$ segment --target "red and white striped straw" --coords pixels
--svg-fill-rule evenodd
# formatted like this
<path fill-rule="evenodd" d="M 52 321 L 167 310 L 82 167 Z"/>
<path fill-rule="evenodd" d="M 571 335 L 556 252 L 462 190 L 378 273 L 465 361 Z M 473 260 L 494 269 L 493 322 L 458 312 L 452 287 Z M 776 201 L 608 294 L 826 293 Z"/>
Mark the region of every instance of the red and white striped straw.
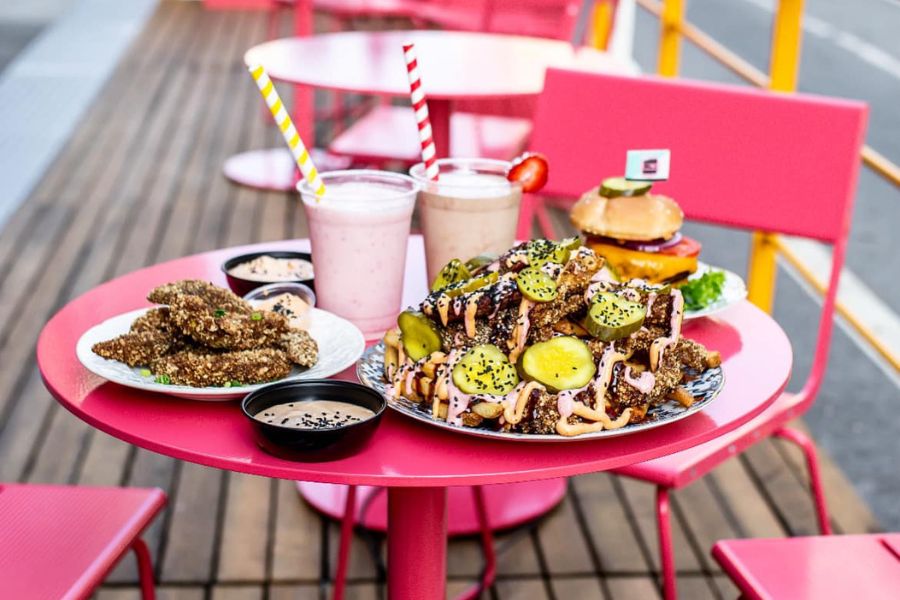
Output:
<path fill-rule="evenodd" d="M 426 100 L 419 73 L 414 43 L 408 43 L 403 46 L 410 87 L 410 96 L 416 119 L 421 146 L 422 157 L 425 165 L 425 174 L 428 179 L 436 181 L 439 177 L 439 168 L 436 162 L 436 150 Z"/>

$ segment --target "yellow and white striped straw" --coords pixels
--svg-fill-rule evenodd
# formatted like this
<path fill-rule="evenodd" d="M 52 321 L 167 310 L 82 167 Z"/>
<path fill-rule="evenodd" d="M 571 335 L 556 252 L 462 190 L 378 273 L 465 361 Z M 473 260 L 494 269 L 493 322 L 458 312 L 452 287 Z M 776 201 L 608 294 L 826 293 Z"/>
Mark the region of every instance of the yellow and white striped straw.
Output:
<path fill-rule="evenodd" d="M 325 187 L 319 174 L 311 159 L 310 155 L 299 135 L 271 80 L 262 65 L 250 65 L 248 69 L 256 83 L 299 167 L 310 188 L 314 190 L 316 196 L 321 197 L 325 192 Z"/>

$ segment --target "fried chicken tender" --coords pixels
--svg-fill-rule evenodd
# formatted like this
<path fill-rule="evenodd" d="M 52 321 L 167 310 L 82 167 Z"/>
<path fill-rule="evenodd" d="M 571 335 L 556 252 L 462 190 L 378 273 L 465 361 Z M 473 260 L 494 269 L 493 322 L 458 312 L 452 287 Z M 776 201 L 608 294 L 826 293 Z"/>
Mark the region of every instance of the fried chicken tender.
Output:
<path fill-rule="evenodd" d="M 307 367 L 313 366 L 318 360 L 318 348 L 317 344 L 307 331 L 294 328 L 290 328 L 287 332 L 282 335 L 278 343 L 279 348 L 285 352 L 290 361 L 300 366 Z"/>
<path fill-rule="evenodd" d="M 113 339 L 97 343 L 92 346 L 92 352 L 106 359 L 117 360 L 132 367 L 147 366 L 155 360 L 171 351 L 175 342 L 174 338 L 170 335 L 162 332 L 145 330 L 126 333 Z"/>
<path fill-rule="evenodd" d="M 132 324 L 130 328 L 131 332 L 151 331 L 152 332 L 167 332 L 176 331 L 171 321 L 170 310 L 166 307 L 159 307 L 151 309 L 143 315 L 137 318 Z"/>
<path fill-rule="evenodd" d="M 288 330 L 288 321 L 284 316 L 268 311 L 244 312 L 243 310 L 231 311 L 226 308 L 214 308 L 197 295 L 176 295 L 171 301 L 170 308 L 172 321 L 179 331 L 201 345 L 215 349 L 230 350 L 247 350 L 277 345 Z"/>
<path fill-rule="evenodd" d="M 291 371 L 291 363 L 285 351 L 269 348 L 220 353 L 201 353 L 190 351 L 185 351 L 159 358 L 152 363 L 151 369 L 158 377 L 167 376 L 171 384 L 191 386 L 195 387 L 222 386 L 228 383 L 237 382 L 244 384 L 250 384 L 266 382 L 287 377 Z"/>
<path fill-rule="evenodd" d="M 198 296 L 208 308 L 224 310 L 231 312 L 248 313 L 252 312 L 252 307 L 244 300 L 228 290 L 214 285 L 208 282 L 199 280 L 184 280 L 160 286 L 151 291 L 147 298 L 150 302 L 172 306 L 177 298 L 185 296 Z"/>
<path fill-rule="evenodd" d="M 602 267 L 604 260 L 588 249 L 580 248 L 565 265 L 557 280 L 557 297 L 552 301 L 539 303 L 533 308 L 529 316 L 533 333 L 529 337 L 544 340 L 552 337 L 553 327 L 561 320 L 576 313 L 584 311 L 587 307 L 584 297 L 584 293 L 589 284 L 591 279 Z"/>

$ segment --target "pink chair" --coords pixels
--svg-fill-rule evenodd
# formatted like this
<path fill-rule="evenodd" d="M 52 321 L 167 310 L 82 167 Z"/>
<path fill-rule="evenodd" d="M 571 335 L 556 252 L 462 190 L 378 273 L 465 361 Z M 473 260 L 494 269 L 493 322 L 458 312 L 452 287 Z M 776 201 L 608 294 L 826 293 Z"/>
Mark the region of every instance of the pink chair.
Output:
<path fill-rule="evenodd" d="M 856 598 L 869 600 L 896 599 L 900 593 L 900 534 L 886 534 L 856 535 L 775 539 L 724 540 L 715 544 L 711 553 L 740 590 L 742 599 L 757 600 L 789 598 L 795 600 L 827 598 Z"/>
<path fill-rule="evenodd" d="M 689 484 L 729 458 L 770 435 L 796 443 L 805 453 L 821 531 L 831 532 L 812 440 L 786 424 L 804 413 L 813 403 L 826 367 L 839 277 L 844 260 L 868 107 L 857 102 L 801 95 L 784 95 L 722 85 L 651 78 L 626 78 L 550 69 L 538 105 L 531 147 L 548 155 L 551 177 L 542 193 L 574 199 L 607 176 L 623 173 L 627 149 L 669 148 L 672 152 L 672 179 L 653 188 L 677 199 L 690 219 L 732 227 L 777 232 L 833 243 L 831 275 L 821 314 L 817 344 L 809 376 L 799 393 L 784 393 L 770 408 L 746 425 L 714 441 L 674 455 L 620 469 L 617 474 L 657 484 L 657 513 L 665 597 L 676 598 L 676 586 L 670 525 L 669 490 Z"/>
<path fill-rule="evenodd" d="M 110 488 L 38 485 L 0 484 L 0 598 L 88 598 L 127 551 L 133 550 L 137 558 L 143 600 L 151 600 L 155 597 L 153 569 L 149 552 L 140 535 L 166 503 L 166 495 L 158 489 Z"/>

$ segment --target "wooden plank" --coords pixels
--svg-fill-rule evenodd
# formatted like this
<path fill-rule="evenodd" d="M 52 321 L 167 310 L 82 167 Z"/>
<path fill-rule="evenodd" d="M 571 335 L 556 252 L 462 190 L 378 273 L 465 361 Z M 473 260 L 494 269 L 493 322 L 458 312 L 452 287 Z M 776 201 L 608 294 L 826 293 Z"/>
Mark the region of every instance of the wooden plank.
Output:
<path fill-rule="evenodd" d="M 535 542 L 536 538 L 529 534 L 527 529 L 517 529 L 494 536 L 497 554 L 497 569 L 498 575 L 506 577 L 521 575 L 540 573 L 540 565 Z"/>
<path fill-rule="evenodd" d="M 157 600 L 203 600 L 205 597 L 205 589 L 201 586 L 157 586 L 156 591 Z M 101 587 L 96 596 L 97 600 L 140 600 L 141 596 L 139 588 L 135 587 Z"/>
<path fill-rule="evenodd" d="M 733 523 L 737 537 L 783 537 L 786 533 L 773 511 L 750 477 L 741 461 L 737 458 L 731 458 L 715 469 L 708 477 L 710 486 L 715 488 L 724 500 L 726 509 L 733 515 Z"/>
<path fill-rule="evenodd" d="M 707 577 L 700 575 L 682 575 L 678 577 L 678 594 L 680 598 L 688 598 L 692 600 L 715 600 L 719 597 L 717 587 L 711 577 Z"/>
<path fill-rule="evenodd" d="M 226 494 L 226 506 L 219 551 L 219 559 L 217 581 L 264 581 L 267 573 L 266 559 L 273 487 L 272 482 L 266 478 L 234 473 L 229 476 Z"/>
<path fill-rule="evenodd" d="M 708 552 L 717 540 L 736 537 L 736 533 L 715 496 L 704 478 L 676 491 L 674 495 L 674 504 L 680 518 L 685 524 L 685 529 L 693 550 L 697 556 L 705 573 L 717 572 L 719 568 Z"/>
<path fill-rule="evenodd" d="M 611 600 L 647 600 L 660 597 L 660 593 L 656 584 L 652 578 L 648 576 L 641 576 L 637 577 L 611 577 L 606 579 Z"/>
<path fill-rule="evenodd" d="M 621 500 L 640 537 L 643 547 L 649 555 L 647 557 L 651 564 L 654 572 L 659 572 L 659 548 L 656 515 L 655 486 L 622 477 L 616 480 Z M 689 542 L 681 522 L 674 514 L 671 520 L 676 571 L 699 571 L 701 566 Z"/>
<path fill-rule="evenodd" d="M 557 578 L 551 579 L 551 587 L 556 598 L 561 599 L 600 600 L 606 598 L 601 585 L 601 581 L 595 577 Z"/>
<path fill-rule="evenodd" d="M 576 477 L 571 480 L 576 495 L 581 505 L 592 544 L 597 553 L 602 573 L 622 573 L 647 572 L 649 565 L 638 541 L 638 535 L 619 500 L 612 481 L 613 476 L 605 473 L 600 473 Z"/>
<path fill-rule="evenodd" d="M 318 585 L 270 585 L 268 599 L 271 600 L 320 600 L 320 593 Z"/>
<path fill-rule="evenodd" d="M 264 586 L 260 585 L 242 585 L 232 586 L 218 585 L 213 587 L 211 596 L 212 600 L 262 600 L 264 596 Z"/>
<path fill-rule="evenodd" d="M 495 586 L 499 600 L 537 600 L 543 598 L 550 598 L 543 581 L 539 579 L 513 579 L 498 581 Z"/>
<path fill-rule="evenodd" d="M 189 463 L 182 463 L 178 492 L 174 500 L 173 512 L 165 544 L 162 549 L 162 558 L 161 580 L 165 582 L 179 582 L 194 583 L 210 581 L 213 571 L 213 551 L 220 509 L 221 482 L 225 474 L 218 470 Z"/>
<path fill-rule="evenodd" d="M 277 485 L 277 517 L 272 550 L 273 563 L 271 574 L 272 581 L 318 581 L 321 572 L 320 561 L 322 522 L 319 517 L 298 495 L 295 484 L 289 481 L 279 481 Z"/>
<path fill-rule="evenodd" d="M 590 552 L 583 532 L 576 518 L 571 499 L 567 494 L 562 503 L 541 521 L 537 528 L 537 536 L 540 542 L 541 554 L 550 575 L 594 573 L 594 566 L 590 557 Z"/>

